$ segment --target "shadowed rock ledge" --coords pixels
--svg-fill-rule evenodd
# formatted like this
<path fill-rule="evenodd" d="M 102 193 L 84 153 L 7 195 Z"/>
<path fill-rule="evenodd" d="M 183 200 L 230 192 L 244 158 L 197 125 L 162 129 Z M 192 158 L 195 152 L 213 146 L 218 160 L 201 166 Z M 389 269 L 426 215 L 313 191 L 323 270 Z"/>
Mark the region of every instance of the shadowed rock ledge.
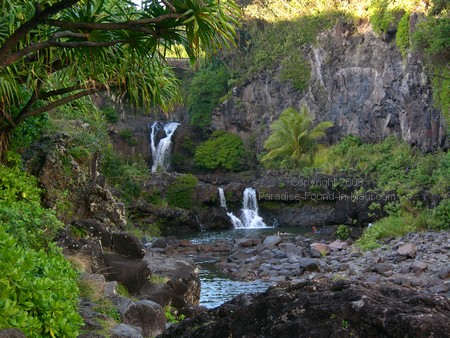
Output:
<path fill-rule="evenodd" d="M 350 337 L 446 337 L 450 329 L 450 302 L 446 297 L 422 294 L 404 288 L 360 283 L 351 283 L 347 281 L 308 281 L 296 284 L 285 283 L 271 288 L 262 294 L 241 295 L 217 308 L 209 310 L 166 330 L 159 338 L 180 337 L 212 337 L 216 338 L 229 337 Z"/>

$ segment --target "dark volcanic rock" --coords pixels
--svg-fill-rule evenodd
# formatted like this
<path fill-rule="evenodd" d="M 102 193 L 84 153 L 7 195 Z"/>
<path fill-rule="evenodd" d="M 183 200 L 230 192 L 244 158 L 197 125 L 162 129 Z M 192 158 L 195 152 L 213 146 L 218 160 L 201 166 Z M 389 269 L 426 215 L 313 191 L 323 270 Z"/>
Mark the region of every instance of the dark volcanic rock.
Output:
<path fill-rule="evenodd" d="M 108 270 L 106 275 L 109 280 L 114 280 L 119 282 L 126 286 L 127 290 L 132 293 L 138 292 L 148 281 L 148 276 L 150 275 L 150 271 L 146 263 L 141 259 L 130 259 L 115 253 L 107 253 L 104 257 Z"/>
<path fill-rule="evenodd" d="M 135 236 L 131 234 L 127 233 L 114 233 L 112 236 L 112 250 L 117 253 L 123 255 L 128 258 L 143 258 L 145 254 L 145 251 L 143 246 Z"/>
<path fill-rule="evenodd" d="M 419 294 L 403 288 L 381 286 L 359 283 L 353 284 L 346 281 L 332 282 L 308 282 L 282 285 L 270 288 L 265 293 L 253 295 L 243 304 L 239 296 L 218 308 L 207 311 L 168 329 L 159 338 L 178 337 L 200 338 L 242 337 L 351 337 L 446 337 L 450 331 L 450 301 L 444 297 Z"/>

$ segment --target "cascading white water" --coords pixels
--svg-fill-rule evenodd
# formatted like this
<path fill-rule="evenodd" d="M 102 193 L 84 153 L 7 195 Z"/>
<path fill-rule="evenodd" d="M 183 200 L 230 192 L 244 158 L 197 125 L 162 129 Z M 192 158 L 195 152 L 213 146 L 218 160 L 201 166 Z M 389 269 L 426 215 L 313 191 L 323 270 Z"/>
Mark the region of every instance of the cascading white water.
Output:
<path fill-rule="evenodd" d="M 150 141 L 153 161 L 152 172 L 156 172 L 158 170 L 167 170 L 170 165 L 170 152 L 172 144 L 172 136 L 177 128 L 181 124 L 176 122 L 170 122 L 166 124 L 162 124 L 161 122 L 154 122 L 151 127 Z M 158 144 L 156 147 L 156 133 L 160 130 L 162 126 L 166 135 L 164 138 L 160 139 Z"/>
<path fill-rule="evenodd" d="M 226 212 L 232 223 L 234 228 L 263 228 L 267 227 L 262 218 L 258 213 L 258 207 L 256 193 L 255 189 L 251 188 L 246 188 L 244 192 L 243 199 L 243 207 L 241 210 L 241 217 L 239 218 L 231 212 Z M 227 210 L 226 200 L 223 189 L 219 187 L 220 206 Z"/>
<path fill-rule="evenodd" d="M 244 227 L 249 228 L 262 228 L 267 227 L 262 218 L 258 213 L 258 207 L 256 193 L 255 189 L 251 188 L 246 188 L 244 192 L 243 201 L 243 207 L 241 215 L 241 219 Z"/>
<path fill-rule="evenodd" d="M 223 188 L 220 187 L 218 188 L 220 201 L 220 206 L 227 210 L 226 200 Z"/>

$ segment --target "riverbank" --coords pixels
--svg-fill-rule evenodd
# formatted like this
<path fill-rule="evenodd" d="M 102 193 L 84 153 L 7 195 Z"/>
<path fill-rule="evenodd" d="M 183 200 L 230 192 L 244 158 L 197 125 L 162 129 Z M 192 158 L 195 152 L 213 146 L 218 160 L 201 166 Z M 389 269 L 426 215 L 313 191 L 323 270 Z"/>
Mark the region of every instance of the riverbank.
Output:
<path fill-rule="evenodd" d="M 220 271 L 234 279 L 251 281 L 260 280 L 274 283 L 287 281 L 298 282 L 325 279 L 379 284 L 398 285 L 430 293 L 441 294 L 450 298 L 450 231 L 433 232 L 428 231 L 421 233 L 412 233 L 402 237 L 386 239 L 382 247 L 374 250 L 363 252 L 352 241 L 328 240 L 317 241 L 317 238 L 309 238 L 299 235 L 294 237 L 290 234 L 281 232 L 271 235 L 230 239 L 220 239 L 210 243 L 196 244 L 189 240 L 165 239 L 160 238 L 154 244 L 156 249 L 170 255 L 186 256 L 197 261 L 216 262 L 216 266 Z"/>

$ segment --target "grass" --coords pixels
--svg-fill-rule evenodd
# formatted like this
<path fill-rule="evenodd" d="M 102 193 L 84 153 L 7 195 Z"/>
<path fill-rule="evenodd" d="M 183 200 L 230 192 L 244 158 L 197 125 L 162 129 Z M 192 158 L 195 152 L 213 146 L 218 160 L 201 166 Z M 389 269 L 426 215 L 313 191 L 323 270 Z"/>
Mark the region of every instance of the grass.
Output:
<path fill-rule="evenodd" d="M 170 279 L 167 277 L 156 274 L 153 274 L 148 277 L 149 282 L 153 284 L 163 284 L 167 283 Z"/>

